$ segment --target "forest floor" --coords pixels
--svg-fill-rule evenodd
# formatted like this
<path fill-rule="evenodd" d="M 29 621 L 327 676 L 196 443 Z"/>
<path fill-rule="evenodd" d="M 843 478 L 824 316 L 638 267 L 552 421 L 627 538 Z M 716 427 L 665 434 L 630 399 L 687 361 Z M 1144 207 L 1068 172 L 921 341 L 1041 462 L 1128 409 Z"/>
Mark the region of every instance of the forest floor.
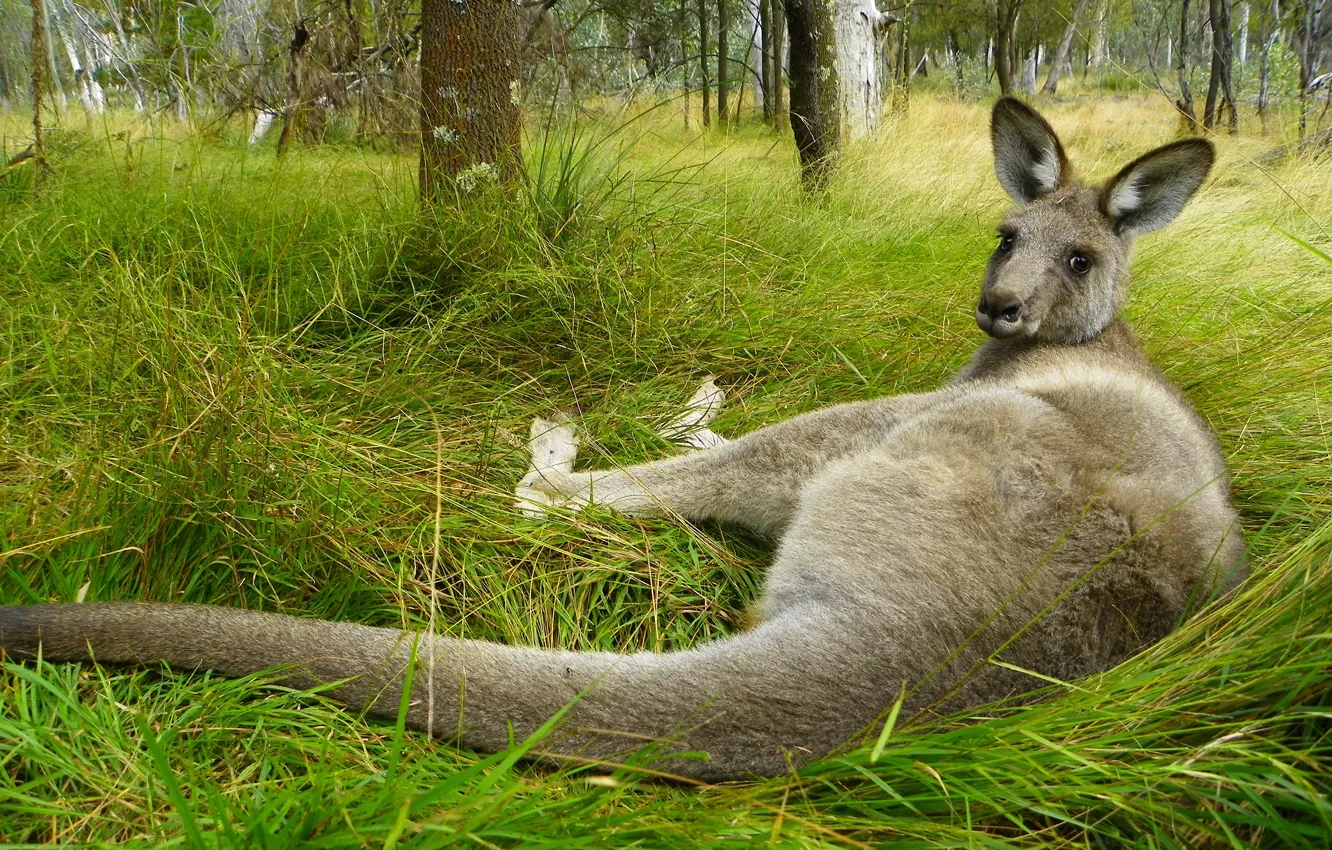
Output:
<path fill-rule="evenodd" d="M 512 505 L 530 419 L 559 409 L 579 415 L 587 465 L 627 464 L 674 451 L 653 433 L 711 373 L 731 398 L 714 430 L 731 436 L 828 404 L 939 387 L 982 339 L 971 313 L 1005 199 L 992 174 L 986 105 L 920 97 L 873 142 L 855 148 L 825 198 L 801 198 L 790 144 L 758 125 L 702 136 L 662 109 L 622 126 L 613 114 L 528 140 L 533 189 L 516 205 L 483 201 L 425 222 L 414 205 L 415 157 L 342 146 L 245 149 L 242 127 L 165 137 L 124 117 L 96 135 L 56 134 L 53 172 L 35 201 L 24 169 L 0 178 L 0 605 L 83 599 L 200 601 L 397 627 L 433 623 L 446 634 L 552 647 L 662 650 L 692 645 L 738 628 L 771 553 L 766 543 L 722 528 L 629 519 L 595 509 L 558 521 L 521 518 Z M 520 749 L 488 758 L 344 712 L 320 695 L 167 670 L 7 664 L 0 673 L 0 845 L 108 843 L 242 847 L 878 846 L 911 847 L 1327 847 L 1332 832 L 1332 260 L 1332 170 L 1325 162 L 1264 160 L 1275 137 L 1218 138 L 1219 165 L 1177 223 L 1139 241 L 1129 314 L 1151 355 L 1219 433 L 1248 535 L 1254 576 L 1237 595 L 1130 662 L 1027 708 L 896 726 L 888 740 L 810 765 L 796 776 L 700 789 L 523 763 Z M 1080 172 L 1099 180 L 1178 129 L 1164 100 L 1137 96 L 1044 104 Z M 15 115 L 1 125 L 11 141 L 25 132 Z"/>

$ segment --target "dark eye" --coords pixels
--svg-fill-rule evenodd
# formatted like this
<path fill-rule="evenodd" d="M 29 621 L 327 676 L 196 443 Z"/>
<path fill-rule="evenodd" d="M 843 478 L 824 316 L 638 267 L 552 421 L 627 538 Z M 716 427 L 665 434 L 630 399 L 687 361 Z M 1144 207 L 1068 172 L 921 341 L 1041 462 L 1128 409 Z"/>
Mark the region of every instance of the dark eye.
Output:
<path fill-rule="evenodd" d="M 1013 248 L 1014 242 L 1014 237 L 1010 234 L 1000 234 L 998 249 L 1001 253 L 1007 253 Z"/>
<path fill-rule="evenodd" d="M 1090 270 L 1092 263 L 1091 259 L 1083 254 L 1079 253 L 1071 256 L 1069 260 L 1069 267 L 1074 274 L 1079 276 L 1084 275 Z"/>

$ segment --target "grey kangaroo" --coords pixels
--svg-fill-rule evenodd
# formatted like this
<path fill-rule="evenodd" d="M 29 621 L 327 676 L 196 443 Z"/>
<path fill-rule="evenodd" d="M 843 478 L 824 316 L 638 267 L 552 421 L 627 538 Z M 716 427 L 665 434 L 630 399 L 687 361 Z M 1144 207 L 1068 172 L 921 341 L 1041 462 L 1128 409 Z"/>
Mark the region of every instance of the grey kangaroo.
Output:
<path fill-rule="evenodd" d="M 1210 143 L 1192 138 L 1149 151 L 1099 187 L 1079 183 L 1050 124 L 1021 102 L 1004 98 L 993 108 L 992 135 L 998 180 L 1018 206 L 1003 219 L 974 318 L 990 338 L 941 390 L 834 406 L 658 462 L 618 470 L 574 472 L 570 445 L 556 445 L 519 485 L 551 506 L 596 503 L 627 513 L 736 523 L 779 541 L 752 630 L 686 650 L 661 654 L 551 651 L 209 606 L 129 603 L 61 604 L 0 608 L 0 647 L 12 659 L 169 664 L 239 675 L 268 670 L 298 688 L 337 681 L 332 696 L 373 716 L 396 716 L 409 667 L 413 672 L 407 722 L 481 751 L 495 751 L 529 735 L 567 707 L 555 731 L 538 744 L 539 757 L 618 763 L 650 743 L 653 770 L 704 781 L 780 774 L 858 741 L 900 698 L 902 717 L 974 706 L 1107 669 L 1170 632 L 1188 613 L 1235 585 L 1246 573 L 1244 546 L 1216 439 L 1177 388 L 1148 361 L 1118 313 L 1128 290 L 1131 239 L 1170 223 L 1201 184 L 1214 161 Z"/>

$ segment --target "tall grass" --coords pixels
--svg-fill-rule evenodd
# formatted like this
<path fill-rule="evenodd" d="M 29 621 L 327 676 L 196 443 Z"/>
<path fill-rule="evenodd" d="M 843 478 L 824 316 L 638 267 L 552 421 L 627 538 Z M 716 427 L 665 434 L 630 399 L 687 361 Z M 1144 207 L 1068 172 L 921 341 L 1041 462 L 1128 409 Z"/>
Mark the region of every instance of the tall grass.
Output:
<path fill-rule="evenodd" d="M 754 126 L 727 137 L 687 135 L 663 109 L 625 130 L 634 143 L 576 166 L 606 130 L 572 129 L 529 147 L 548 199 L 518 210 L 485 205 L 423 221 L 414 207 L 410 160 L 337 148 L 292 152 L 284 162 L 222 142 L 146 136 L 142 127 L 72 145 L 39 199 L 6 194 L 0 214 L 0 605 L 84 598 L 202 601 L 388 625 L 425 623 L 454 635 L 572 648 L 669 650 L 736 629 L 769 555 L 765 543 L 732 532 L 590 512 L 563 523 L 523 520 L 510 507 L 529 419 L 557 408 L 577 413 L 590 437 L 586 463 L 629 463 L 670 451 L 652 434 L 706 372 L 719 375 L 734 402 L 716 428 L 734 434 L 830 403 L 938 386 L 979 341 L 970 312 L 1003 199 L 991 175 L 983 107 L 917 98 L 910 115 L 849 156 L 841 181 L 818 203 L 799 197 L 789 149 Z M 527 765 L 516 750 L 483 757 L 345 713 L 319 695 L 198 673 L 8 664 L 0 675 L 0 843 L 262 846 L 577 846 L 1326 847 L 1332 832 L 1328 799 L 1332 560 L 1332 268 L 1314 250 L 1331 253 L 1332 174 L 1310 161 L 1258 166 L 1263 139 L 1223 140 L 1217 174 L 1177 224 L 1139 245 L 1131 315 L 1151 353 L 1221 435 L 1250 543 L 1256 574 L 1240 593 L 1129 663 L 1031 706 L 941 719 L 901 718 L 879 752 L 857 747 L 783 779 L 699 789 Z M 1080 169 L 1101 177 L 1175 131 L 1168 105 L 1135 99 L 1060 103 L 1050 114 Z M 665 196 L 638 190 L 652 176 L 668 175 Z"/>

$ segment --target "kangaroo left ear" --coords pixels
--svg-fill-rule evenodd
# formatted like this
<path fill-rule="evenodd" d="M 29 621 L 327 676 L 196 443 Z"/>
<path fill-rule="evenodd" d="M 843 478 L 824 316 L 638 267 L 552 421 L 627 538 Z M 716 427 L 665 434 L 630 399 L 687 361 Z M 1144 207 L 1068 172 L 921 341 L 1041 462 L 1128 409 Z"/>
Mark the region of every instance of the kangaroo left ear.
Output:
<path fill-rule="evenodd" d="M 1138 158 L 1122 169 L 1101 191 L 1101 208 L 1103 213 L 1113 221 L 1117 232 L 1126 235 L 1135 235 L 1158 229 L 1173 220 L 1204 181 L 1214 161 L 1214 148 L 1210 141 L 1195 138 L 1180 141 L 1158 148 Z"/>
<path fill-rule="evenodd" d="M 1071 176 L 1071 168 L 1061 144 L 1053 130 L 1043 117 L 1033 109 L 1015 98 L 1005 97 L 996 102 L 992 112 L 991 131 L 997 177 L 1004 189 L 1019 203 L 1028 203 L 1068 182 Z"/>

